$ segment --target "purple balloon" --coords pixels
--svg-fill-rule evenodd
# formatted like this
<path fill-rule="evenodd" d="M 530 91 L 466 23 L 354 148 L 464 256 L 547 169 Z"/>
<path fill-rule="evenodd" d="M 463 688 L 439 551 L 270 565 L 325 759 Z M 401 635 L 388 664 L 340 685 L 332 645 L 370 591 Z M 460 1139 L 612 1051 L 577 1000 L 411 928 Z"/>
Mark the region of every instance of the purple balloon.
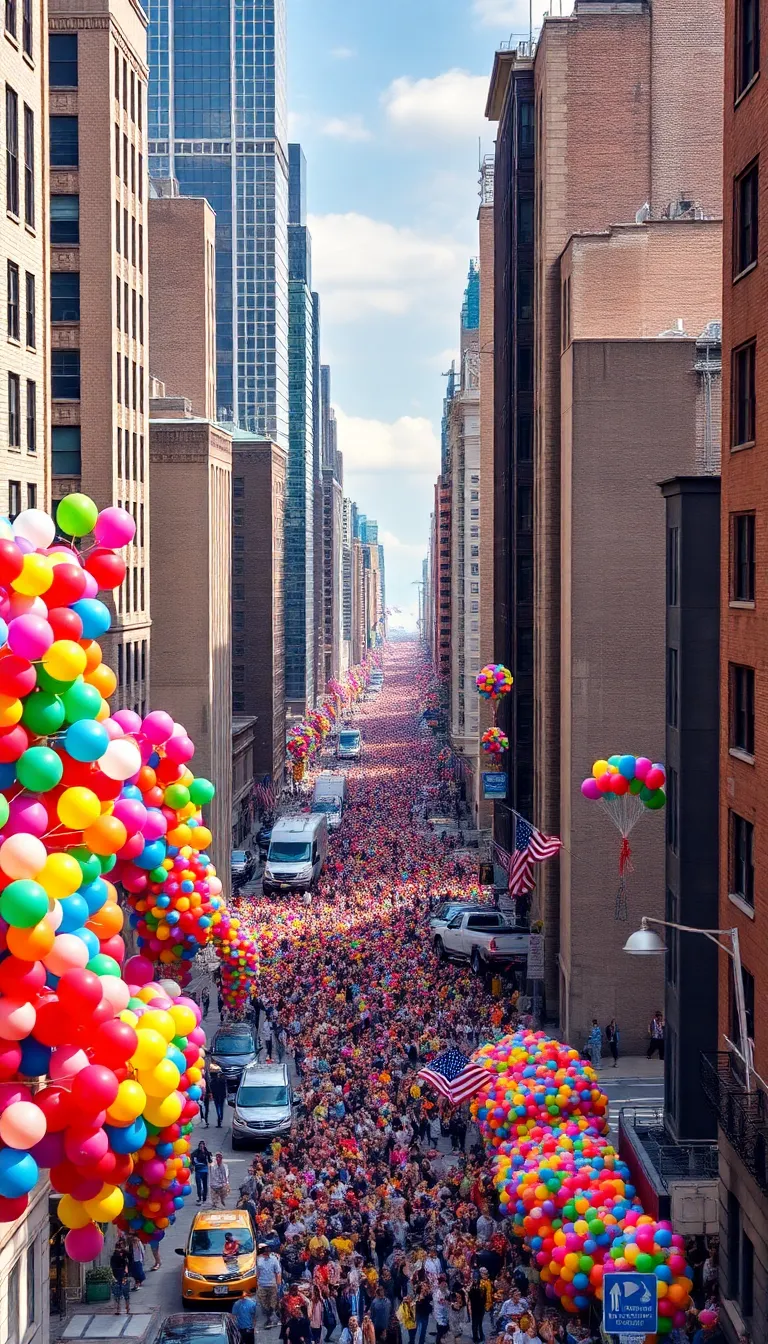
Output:
<path fill-rule="evenodd" d="M 652 762 L 648 758 L 642 757 L 637 757 L 635 767 L 635 777 L 643 782 L 652 766 Z"/>
<path fill-rule="evenodd" d="M 581 791 L 584 797 L 590 800 L 597 801 L 603 796 L 597 786 L 597 781 L 591 776 L 584 780 L 581 786 Z"/>
<path fill-rule="evenodd" d="M 159 808 L 151 807 L 147 809 L 147 816 L 146 821 L 142 829 L 142 833 L 146 841 L 152 841 L 164 836 L 167 832 L 167 820 Z"/>
<path fill-rule="evenodd" d="M 134 734 L 140 731 L 142 722 L 141 717 L 133 711 L 128 709 L 121 709 L 112 715 L 113 720 L 127 733 Z"/>
<path fill-rule="evenodd" d="M 4 836 L 8 836 L 20 833 L 28 833 L 38 838 L 42 837 L 49 828 L 49 823 L 47 811 L 43 804 L 33 797 L 27 796 L 19 796 L 10 801 L 9 808 L 9 818 L 4 828 Z"/>
<path fill-rule="evenodd" d="M 61 1163 L 66 1160 L 63 1132 L 53 1131 L 47 1133 L 39 1142 L 29 1150 L 40 1168 L 50 1168 Z"/>

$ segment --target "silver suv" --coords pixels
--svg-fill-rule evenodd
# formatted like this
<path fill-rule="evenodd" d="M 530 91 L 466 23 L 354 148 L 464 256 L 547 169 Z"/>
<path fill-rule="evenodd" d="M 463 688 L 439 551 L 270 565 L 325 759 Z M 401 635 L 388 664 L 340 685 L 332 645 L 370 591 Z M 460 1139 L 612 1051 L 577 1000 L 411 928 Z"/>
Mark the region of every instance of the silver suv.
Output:
<path fill-rule="evenodd" d="M 234 1109 L 232 1121 L 232 1147 L 237 1150 L 247 1143 L 269 1142 L 276 1136 L 283 1137 L 289 1133 L 293 1125 L 295 1114 L 295 1098 L 290 1083 L 286 1063 L 264 1067 L 254 1062 L 244 1070 L 234 1099 L 229 1103 Z"/>

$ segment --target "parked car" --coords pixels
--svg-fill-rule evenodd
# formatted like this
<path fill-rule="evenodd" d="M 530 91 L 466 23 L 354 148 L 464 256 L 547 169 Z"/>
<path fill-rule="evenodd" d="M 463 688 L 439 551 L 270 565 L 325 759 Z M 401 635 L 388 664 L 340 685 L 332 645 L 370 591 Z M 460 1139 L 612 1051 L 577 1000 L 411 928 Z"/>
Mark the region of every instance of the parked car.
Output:
<path fill-rule="evenodd" d="M 170 1315 L 162 1322 L 155 1344 L 241 1344 L 242 1336 L 240 1331 L 230 1315 L 223 1313 L 204 1312 L 193 1316 L 181 1313 Z"/>
<path fill-rule="evenodd" d="M 228 1088 L 232 1089 L 236 1087 L 245 1068 L 258 1058 L 260 1044 L 254 1026 L 246 1022 L 229 1022 L 220 1027 L 215 1034 L 211 1043 L 208 1056 L 210 1060 L 218 1065 L 227 1080 Z"/>
<path fill-rule="evenodd" d="M 240 849 L 231 851 L 231 875 L 233 886 L 240 886 L 251 879 L 255 871 L 256 863 L 255 857 L 249 850 Z"/>
<path fill-rule="evenodd" d="M 326 817 L 322 814 L 312 813 L 306 815 L 281 817 L 274 824 L 262 882 L 264 896 L 269 896 L 277 892 L 300 891 L 310 891 L 317 881 L 324 867 L 328 848 L 328 829 Z"/>
<path fill-rule="evenodd" d="M 257 833 L 256 837 L 256 841 L 261 859 L 265 861 L 268 851 L 274 823 L 273 819 L 264 822 Z"/>
<path fill-rule="evenodd" d="M 250 1214 L 245 1210 L 204 1210 L 195 1214 L 186 1248 L 177 1248 L 175 1252 L 184 1259 L 182 1274 L 182 1299 L 185 1306 L 220 1299 L 231 1304 L 245 1292 L 256 1288 L 256 1250 Z M 237 1243 L 238 1249 L 224 1256 L 224 1248 L 228 1235 Z"/>
<path fill-rule="evenodd" d="M 457 914 L 467 911 L 487 911 L 489 908 L 487 904 L 476 901 L 447 900 L 440 903 L 431 914 L 429 921 L 429 927 L 433 934 L 444 929 Z"/>
<path fill-rule="evenodd" d="M 246 1143 L 270 1142 L 273 1138 L 286 1136 L 292 1128 L 295 1116 L 294 1095 L 290 1084 L 287 1065 L 283 1063 L 271 1066 L 250 1065 L 243 1073 L 235 1097 L 228 1104 L 233 1107 L 232 1128 L 232 1148 L 238 1150 Z"/>
<path fill-rule="evenodd" d="M 433 945 L 439 958 L 468 961 L 476 975 L 491 967 L 503 968 L 528 952 L 529 934 L 516 931 L 499 912 L 488 910 L 458 912 L 445 927 L 434 935 Z"/>

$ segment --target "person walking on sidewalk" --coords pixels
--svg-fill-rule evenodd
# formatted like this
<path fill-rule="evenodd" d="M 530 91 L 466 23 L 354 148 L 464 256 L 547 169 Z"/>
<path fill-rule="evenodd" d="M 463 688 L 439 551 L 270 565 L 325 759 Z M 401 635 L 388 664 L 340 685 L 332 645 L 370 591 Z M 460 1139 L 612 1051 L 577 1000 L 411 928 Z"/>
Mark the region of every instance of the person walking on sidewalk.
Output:
<path fill-rule="evenodd" d="M 649 1044 L 647 1054 L 648 1060 L 657 1052 L 660 1060 L 664 1061 L 664 1047 L 665 1021 L 662 1013 L 659 1009 L 655 1014 L 649 1026 Z"/>
<path fill-rule="evenodd" d="M 115 1314 L 121 1315 L 121 1302 L 125 1303 L 126 1316 L 131 1314 L 130 1302 L 131 1282 L 131 1255 L 126 1237 L 121 1233 L 117 1239 L 110 1260 L 110 1268 L 113 1276 L 112 1295 L 115 1301 Z"/>
<path fill-rule="evenodd" d="M 615 1018 L 612 1018 L 605 1028 L 605 1035 L 614 1063 L 614 1068 L 617 1067 L 619 1055 L 619 1041 L 620 1035 L 618 1026 Z"/>
<path fill-rule="evenodd" d="M 208 1067 L 210 1082 L 210 1094 L 214 1103 L 217 1119 L 217 1127 L 222 1127 L 225 1105 L 227 1097 L 227 1082 L 221 1068 L 212 1060 Z"/>
<path fill-rule="evenodd" d="M 257 1302 L 251 1290 L 244 1290 L 242 1296 L 234 1302 L 232 1309 L 232 1318 L 239 1329 L 241 1344 L 254 1344 L 255 1338 L 255 1322 L 258 1310 Z"/>
<path fill-rule="evenodd" d="M 596 1018 L 593 1018 L 591 1030 L 587 1042 L 587 1048 L 593 1069 L 597 1070 L 600 1066 L 602 1051 L 602 1032 L 600 1027 Z"/>
<path fill-rule="evenodd" d="M 213 1207 L 226 1208 L 226 1198 L 230 1191 L 230 1185 L 228 1165 L 224 1162 L 222 1152 L 217 1152 L 210 1170 L 210 1180 L 211 1202 Z"/>
<path fill-rule="evenodd" d="M 265 1242 L 259 1243 L 256 1265 L 257 1293 L 259 1302 L 265 1314 L 264 1328 L 269 1328 L 277 1310 L 278 1300 L 278 1294 L 282 1281 L 282 1274 L 280 1261 L 278 1257 Z"/>
<path fill-rule="evenodd" d="M 200 1140 L 197 1147 L 192 1154 L 192 1166 L 195 1178 L 197 1197 L 196 1203 L 200 1205 L 207 1200 L 208 1194 L 209 1171 L 213 1161 L 213 1156 L 208 1149 L 204 1141 Z"/>

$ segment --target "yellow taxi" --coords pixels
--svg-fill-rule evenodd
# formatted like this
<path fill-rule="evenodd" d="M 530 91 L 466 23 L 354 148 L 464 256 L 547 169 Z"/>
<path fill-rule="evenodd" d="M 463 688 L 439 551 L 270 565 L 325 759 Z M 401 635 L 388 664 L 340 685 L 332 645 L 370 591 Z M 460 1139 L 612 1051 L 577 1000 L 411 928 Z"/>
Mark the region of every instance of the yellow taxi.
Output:
<path fill-rule="evenodd" d="M 194 1218 L 186 1248 L 177 1248 L 176 1253 L 184 1258 L 182 1277 L 182 1298 L 185 1305 L 200 1302 L 216 1301 L 226 1305 L 256 1287 L 256 1248 L 251 1217 L 245 1209 L 200 1211 Z"/>

